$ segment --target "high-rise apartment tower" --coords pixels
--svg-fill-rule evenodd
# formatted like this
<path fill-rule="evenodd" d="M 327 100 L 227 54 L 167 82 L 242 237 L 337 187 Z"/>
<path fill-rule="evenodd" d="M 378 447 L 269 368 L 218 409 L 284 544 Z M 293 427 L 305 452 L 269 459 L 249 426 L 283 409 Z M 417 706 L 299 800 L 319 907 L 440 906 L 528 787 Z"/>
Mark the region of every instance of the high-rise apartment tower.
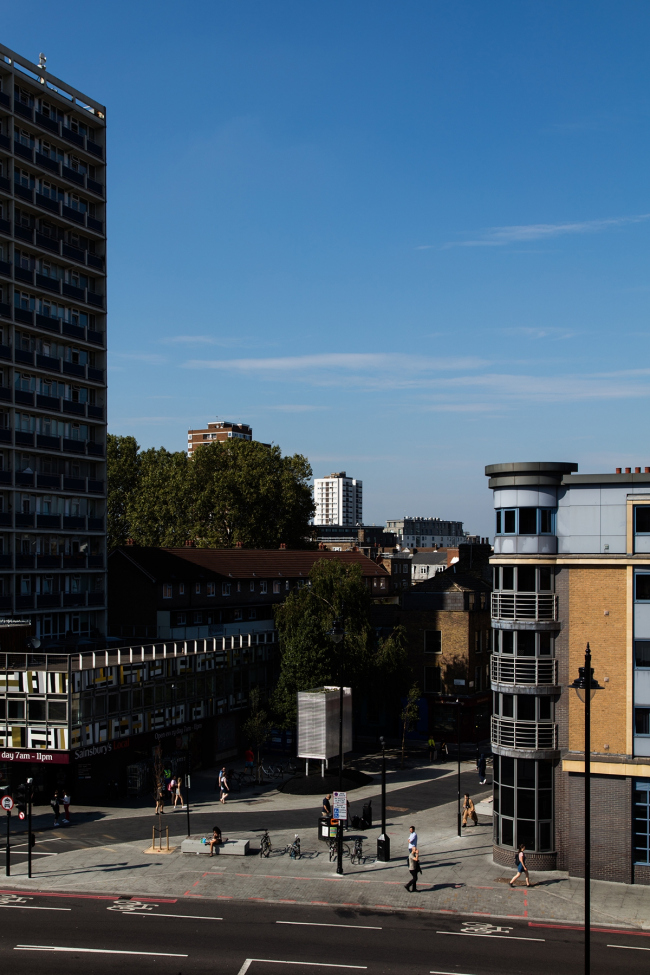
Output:
<path fill-rule="evenodd" d="M 315 506 L 314 525 L 363 525 L 362 506 L 362 481 L 351 478 L 344 472 L 333 473 L 323 478 L 314 479 L 314 502 Z"/>
<path fill-rule="evenodd" d="M 44 645 L 64 645 L 105 633 L 106 272 L 105 107 L 47 72 L 43 54 L 36 65 L 0 44 L 0 613 L 29 618 Z"/>

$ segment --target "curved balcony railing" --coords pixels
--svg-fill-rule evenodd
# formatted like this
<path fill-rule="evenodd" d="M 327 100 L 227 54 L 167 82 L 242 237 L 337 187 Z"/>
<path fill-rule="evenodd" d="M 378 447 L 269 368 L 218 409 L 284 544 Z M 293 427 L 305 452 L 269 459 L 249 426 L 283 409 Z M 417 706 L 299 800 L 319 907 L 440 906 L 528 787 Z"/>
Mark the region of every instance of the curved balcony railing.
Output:
<path fill-rule="evenodd" d="M 557 595 L 550 593 L 493 592 L 492 597 L 492 610 L 491 614 L 493 619 L 520 621 L 535 621 L 544 622 L 557 620 Z"/>
<path fill-rule="evenodd" d="M 492 716 L 491 741 L 493 745 L 531 750 L 540 750 L 557 749 L 557 725 L 552 722 L 519 721 L 498 716 Z"/>
<path fill-rule="evenodd" d="M 553 658 L 519 658 L 495 654 L 491 658 L 491 680 L 496 683 L 515 685 L 533 686 L 546 685 L 557 685 L 558 661 Z"/>

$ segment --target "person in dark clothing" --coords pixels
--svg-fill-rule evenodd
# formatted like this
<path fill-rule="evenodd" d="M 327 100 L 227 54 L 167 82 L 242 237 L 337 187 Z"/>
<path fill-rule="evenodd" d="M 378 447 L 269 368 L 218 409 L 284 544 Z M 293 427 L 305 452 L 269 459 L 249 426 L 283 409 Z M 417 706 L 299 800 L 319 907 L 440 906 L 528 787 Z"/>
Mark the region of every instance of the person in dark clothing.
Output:
<path fill-rule="evenodd" d="M 53 826 L 59 826 L 60 802 L 59 793 L 56 789 L 51 800 L 50 799 L 50 804 L 52 808 L 54 819 Z"/>
<path fill-rule="evenodd" d="M 327 794 L 324 798 L 322 802 L 322 815 L 325 817 L 331 818 L 331 794 Z"/>
<path fill-rule="evenodd" d="M 417 892 L 417 880 L 418 874 L 422 872 L 419 857 L 419 853 L 418 848 L 415 846 L 409 850 L 408 865 L 410 874 L 412 879 L 405 886 L 406 891 Z"/>
<path fill-rule="evenodd" d="M 477 759 L 477 769 L 479 776 L 479 780 L 481 785 L 486 784 L 486 756 L 482 752 Z"/>

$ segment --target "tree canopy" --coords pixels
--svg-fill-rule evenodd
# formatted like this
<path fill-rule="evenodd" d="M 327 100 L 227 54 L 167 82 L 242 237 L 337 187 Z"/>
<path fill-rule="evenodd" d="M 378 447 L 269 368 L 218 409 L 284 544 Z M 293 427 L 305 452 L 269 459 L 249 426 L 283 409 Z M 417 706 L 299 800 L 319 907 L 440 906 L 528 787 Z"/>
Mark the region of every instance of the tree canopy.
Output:
<path fill-rule="evenodd" d="M 363 579 L 360 566 L 332 560 L 322 560 L 315 563 L 310 573 L 309 584 L 300 589 L 295 589 L 274 612 L 279 638 L 281 661 L 280 677 L 272 700 L 278 723 L 288 727 L 296 722 L 296 692 L 319 686 L 342 683 L 353 688 L 353 695 L 375 693 L 387 696 L 398 694 L 410 683 L 410 673 L 407 661 L 405 631 L 399 626 L 385 640 L 378 639 L 371 623 L 372 596 Z M 335 645 L 328 634 L 336 617 L 344 620 L 345 642 Z"/>
<path fill-rule="evenodd" d="M 203 445 L 190 458 L 183 452 L 169 452 L 163 448 L 141 451 L 134 438 L 109 435 L 107 453 L 108 481 L 108 534 L 110 548 L 123 544 L 130 538 L 137 544 L 151 546 L 180 546 L 190 539 L 199 547 L 229 548 L 239 543 L 245 548 L 277 548 L 283 542 L 290 548 L 304 547 L 313 510 L 312 494 L 309 482 L 312 472 L 307 459 L 301 455 L 283 456 L 279 447 L 235 439 Z"/>

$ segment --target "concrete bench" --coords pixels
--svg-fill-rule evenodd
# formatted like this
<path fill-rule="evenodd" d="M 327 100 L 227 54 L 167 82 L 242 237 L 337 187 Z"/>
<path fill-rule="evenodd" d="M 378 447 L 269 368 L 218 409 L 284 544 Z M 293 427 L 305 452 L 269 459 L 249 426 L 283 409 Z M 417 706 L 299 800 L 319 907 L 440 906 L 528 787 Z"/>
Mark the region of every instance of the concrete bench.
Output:
<path fill-rule="evenodd" d="M 228 840 L 220 845 L 213 846 L 213 854 L 245 856 L 249 854 L 249 840 Z M 181 844 L 181 853 L 210 854 L 210 847 L 209 843 L 203 844 L 200 838 L 189 838 L 183 840 Z"/>

